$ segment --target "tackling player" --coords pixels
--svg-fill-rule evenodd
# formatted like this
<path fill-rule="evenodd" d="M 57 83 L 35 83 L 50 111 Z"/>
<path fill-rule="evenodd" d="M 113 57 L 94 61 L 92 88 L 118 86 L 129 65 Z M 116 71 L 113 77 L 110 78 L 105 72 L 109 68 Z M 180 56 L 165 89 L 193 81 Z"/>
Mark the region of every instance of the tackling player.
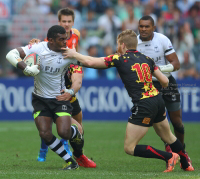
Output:
<path fill-rule="evenodd" d="M 174 132 L 176 136 L 181 142 L 185 149 L 184 138 L 184 126 L 182 122 L 181 114 L 181 110 L 180 95 L 176 81 L 170 72 L 178 70 L 180 68 L 180 64 L 178 58 L 174 49 L 170 41 L 167 37 L 162 34 L 154 32 L 155 28 L 154 21 L 151 16 L 143 16 L 139 21 L 139 27 L 138 43 L 137 50 L 149 57 L 153 58 L 155 63 L 169 80 L 169 85 L 167 88 L 163 88 L 157 79 L 153 76 L 153 82 L 155 86 L 160 92 L 165 102 L 166 107 L 171 121 L 174 128 Z M 166 144 L 166 151 L 171 152 L 170 146 Z M 186 153 L 188 162 L 192 162 L 191 161 Z"/>
<path fill-rule="evenodd" d="M 66 47 L 66 32 L 64 28 L 58 25 L 56 25 L 51 27 L 48 31 L 47 36 L 48 42 L 42 42 L 38 44 L 30 45 L 24 47 L 20 47 L 12 50 L 8 53 L 6 57 L 9 62 L 14 66 L 24 71 L 26 75 L 34 76 L 34 90 L 32 96 L 33 114 L 35 123 L 39 132 L 40 137 L 44 140 L 46 145 L 54 152 L 66 161 L 66 166 L 62 169 L 67 170 L 77 169 L 79 166 L 71 157 L 66 151 L 61 141 L 55 137 L 52 133 L 52 126 L 53 122 L 55 122 L 58 135 L 66 140 L 70 140 L 71 145 L 74 150 L 75 158 L 84 154 L 82 150 L 84 141 L 76 125 L 71 125 L 71 123 L 77 122 L 71 118 L 72 107 L 69 100 L 66 101 L 66 89 L 64 81 L 64 75 L 66 71 L 70 64 L 77 64 L 76 60 L 70 59 L 63 59 L 61 47 Z M 27 66 L 22 60 L 24 57 L 32 52 L 36 53 L 40 56 L 41 60 L 39 65 L 41 70 L 38 69 L 38 65 Z M 73 73 L 73 78 L 78 78 L 83 74 L 77 73 Z M 61 93 L 65 93 L 61 95 Z"/>
<path fill-rule="evenodd" d="M 74 11 L 68 8 L 63 8 L 65 9 L 60 9 L 58 12 L 58 17 L 59 25 L 65 28 L 67 36 L 67 40 L 66 45 L 69 48 L 75 47 L 78 52 L 78 42 L 80 38 L 80 32 L 76 29 L 71 28 L 74 24 L 75 14 L 74 16 Z M 72 115 L 72 116 L 83 128 L 82 123 L 82 111 L 78 101 L 77 97 L 73 95 L 73 86 L 72 88 L 73 81 L 71 80 L 71 76 L 73 71 L 74 70 L 69 68 L 66 73 L 65 76 L 65 84 L 67 89 L 69 89 L 69 93 L 71 93 L 71 97 L 70 101 L 73 108 Z M 96 164 L 92 161 L 88 159 L 85 155 L 83 155 L 78 158 L 76 158 L 76 160 L 80 166 L 87 167 L 95 168 Z M 42 139 L 41 141 L 41 146 L 39 154 L 37 160 L 42 162 L 46 160 L 46 155 L 48 151 L 48 147 Z M 70 148 L 67 141 L 63 139 L 61 139 L 61 141 L 64 145 L 68 153 L 72 155 Z M 40 40 L 38 39 L 32 39 L 28 44 L 32 44 L 40 42 Z M 47 41 L 47 39 L 44 40 Z"/>
<path fill-rule="evenodd" d="M 181 168 L 186 171 L 193 171 L 194 169 L 191 164 L 187 161 L 186 154 L 181 143 L 171 132 L 167 118 L 166 119 L 165 105 L 162 97 L 152 83 L 152 74 L 156 77 L 163 87 L 167 87 L 169 81 L 167 77 L 162 74 L 152 59 L 142 54 L 136 50 L 137 46 L 137 36 L 133 30 L 126 30 L 119 34 L 117 39 L 118 53 L 123 54 L 120 56 L 117 54 L 106 57 L 97 58 L 89 56 L 85 56 L 78 53 L 73 49 L 64 49 L 63 55 L 67 58 L 75 58 L 85 66 L 95 68 L 103 68 L 116 67 L 119 74 L 129 95 L 132 99 L 134 105 L 131 110 L 132 114 L 128 121 L 124 145 L 124 149 L 127 154 L 140 157 L 149 158 L 155 158 L 163 160 L 167 163 L 167 169 L 163 172 L 170 172 L 173 170 L 179 153 L 181 160 Z M 161 137 L 163 141 L 169 144 L 174 153 L 170 153 L 156 149 L 148 145 L 137 145 L 147 132 L 150 126 L 153 126 L 157 134 Z"/>

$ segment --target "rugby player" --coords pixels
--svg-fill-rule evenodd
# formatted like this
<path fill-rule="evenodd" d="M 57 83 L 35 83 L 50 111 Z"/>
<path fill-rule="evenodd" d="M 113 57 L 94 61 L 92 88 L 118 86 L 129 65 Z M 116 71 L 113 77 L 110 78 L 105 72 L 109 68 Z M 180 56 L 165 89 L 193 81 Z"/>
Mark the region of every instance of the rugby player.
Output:
<path fill-rule="evenodd" d="M 24 71 L 25 75 L 34 76 L 34 90 L 32 96 L 32 103 L 34 111 L 33 112 L 34 120 L 40 136 L 45 142 L 48 147 L 66 161 L 66 164 L 63 169 L 68 170 L 77 169 L 79 166 L 66 151 L 61 141 L 55 137 L 52 133 L 52 126 L 53 122 L 55 122 L 58 135 L 62 138 L 66 140 L 70 140 L 74 153 L 75 157 L 83 156 L 83 139 L 81 134 L 78 129 L 77 125 L 73 124 L 78 122 L 71 118 L 72 107 L 69 100 L 66 101 L 66 92 L 68 92 L 65 86 L 65 82 L 64 77 L 66 70 L 72 64 L 76 65 L 77 61 L 72 59 L 63 59 L 61 47 L 66 47 L 66 42 L 67 38 L 66 31 L 62 26 L 56 25 L 51 27 L 48 31 L 47 36 L 48 42 L 42 42 L 38 44 L 30 45 L 23 47 L 19 47 L 10 51 L 6 57 L 9 62 L 14 66 Z M 21 60 L 24 58 L 24 57 L 32 52 L 37 53 L 41 59 L 38 70 L 38 65 L 27 66 L 25 62 Z M 78 73 L 73 73 L 73 78 L 78 78 L 83 75 Z"/>
<path fill-rule="evenodd" d="M 66 47 L 70 48 L 75 47 L 78 52 L 78 44 L 80 37 L 80 32 L 76 29 L 72 28 L 74 24 L 75 15 L 73 10 L 68 8 L 63 8 L 58 11 L 58 21 L 59 25 L 65 28 L 67 36 Z M 72 112 L 72 116 L 82 127 L 83 129 L 82 120 L 82 111 L 77 98 L 75 95 L 71 95 L 70 102 L 73 108 Z M 70 68 L 66 71 L 65 78 L 65 84 L 67 89 L 69 89 L 69 93 L 73 94 L 74 86 L 73 88 L 73 83 L 71 78 L 72 72 L 80 73 L 84 73 L 82 71 L 74 70 Z M 76 158 L 76 160 L 80 166 L 92 168 L 96 168 L 96 163 L 90 160 L 84 155 L 80 156 L 81 157 Z M 46 155 L 48 151 L 48 147 L 42 139 L 41 140 L 41 146 L 38 157 L 37 158 L 38 161 L 42 162 L 46 160 Z M 70 150 L 70 146 L 68 145 L 68 141 L 61 139 L 61 141 L 64 145 L 64 146 L 68 153 L 72 156 L 72 154 Z M 38 39 L 33 39 L 28 43 L 31 44 L 38 43 L 41 41 Z M 81 83 L 80 83 L 77 90 L 79 90 L 81 86 Z M 82 79 L 81 77 L 81 81 L 82 83 Z M 44 40 L 47 41 L 47 39 Z"/>
<path fill-rule="evenodd" d="M 162 95 L 166 107 L 169 115 L 169 117 L 173 126 L 175 135 L 180 141 L 185 149 L 184 136 L 184 126 L 182 122 L 182 115 L 180 99 L 180 95 L 176 81 L 170 72 L 178 70 L 180 67 L 180 63 L 170 40 L 164 35 L 160 33 L 154 32 L 155 29 L 153 17 L 149 16 L 143 16 L 139 21 L 138 30 L 139 28 L 138 43 L 137 50 L 149 57 L 151 57 L 164 75 L 169 79 L 169 85 L 167 88 L 163 88 L 157 79 L 153 76 L 153 84 L 159 91 Z M 166 143 L 165 148 L 167 152 L 172 152 L 170 146 Z M 192 163 L 187 153 L 186 152 L 188 162 Z"/>
<path fill-rule="evenodd" d="M 63 55 L 67 58 L 75 58 L 85 66 L 95 68 L 103 68 L 116 67 L 119 74 L 130 97 L 132 98 L 133 106 L 131 110 L 132 114 L 128 121 L 124 145 L 125 152 L 130 155 L 147 158 L 157 158 L 165 161 L 167 165 L 165 172 L 170 172 L 173 170 L 176 163 L 176 159 L 180 156 L 181 168 L 186 171 L 193 171 L 194 169 L 187 159 L 185 151 L 181 143 L 171 132 L 167 118 L 166 119 L 165 104 L 161 95 L 152 83 L 152 74 L 156 77 L 163 87 L 167 87 L 169 82 L 168 78 L 160 72 L 159 68 L 157 67 L 152 59 L 142 54 L 136 50 L 138 42 L 137 40 L 137 36 L 133 30 L 125 30 L 117 36 L 117 52 L 122 55 L 115 54 L 105 57 L 97 58 L 89 56 L 85 56 L 80 54 L 73 49 L 64 49 Z M 153 126 L 156 132 L 161 138 L 165 142 L 169 144 L 173 152 L 171 153 L 159 150 L 147 145 L 138 145 L 139 141 L 145 136 L 150 126 Z"/>

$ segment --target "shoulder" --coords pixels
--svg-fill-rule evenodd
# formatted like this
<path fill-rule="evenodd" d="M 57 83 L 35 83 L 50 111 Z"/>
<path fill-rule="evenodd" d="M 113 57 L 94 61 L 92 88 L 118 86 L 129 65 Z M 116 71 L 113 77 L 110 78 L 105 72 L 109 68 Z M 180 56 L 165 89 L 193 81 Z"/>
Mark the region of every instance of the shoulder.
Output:
<path fill-rule="evenodd" d="M 159 39 L 158 40 L 160 39 L 167 40 L 165 39 L 169 40 L 169 38 L 163 34 L 155 32 L 154 33 L 155 39 Z"/>
<path fill-rule="evenodd" d="M 137 35 L 138 45 L 142 43 L 141 38 L 140 40 L 140 35 Z"/>
<path fill-rule="evenodd" d="M 72 34 L 75 34 L 78 38 L 79 40 L 80 38 L 80 33 L 77 29 L 73 28 L 72 29 Z"/>

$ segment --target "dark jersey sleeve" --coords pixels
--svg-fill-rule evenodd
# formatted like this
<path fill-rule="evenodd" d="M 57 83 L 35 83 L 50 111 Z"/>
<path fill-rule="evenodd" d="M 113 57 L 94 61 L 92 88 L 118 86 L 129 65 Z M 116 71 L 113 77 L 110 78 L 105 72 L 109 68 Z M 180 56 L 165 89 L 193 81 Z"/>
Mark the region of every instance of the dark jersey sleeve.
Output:
<path fill-rule="evenodd" d="M 119 63 L 120 56 L 118 55 L 110 55 L 106 57 L 105 56 L 104 61 L 105 65 L 109 68 L 111 67 L 115 67 L 119 65 L 120 61 Z"/>
<path fill-rule="evenodd" d="M 152 74 L 155 70 L 159 69 L 157 65 L 155 63 L 153 59 L 147 56 L 145 57 L 149 60 L 150 60 L 152 65 L 151 72 Z"/>

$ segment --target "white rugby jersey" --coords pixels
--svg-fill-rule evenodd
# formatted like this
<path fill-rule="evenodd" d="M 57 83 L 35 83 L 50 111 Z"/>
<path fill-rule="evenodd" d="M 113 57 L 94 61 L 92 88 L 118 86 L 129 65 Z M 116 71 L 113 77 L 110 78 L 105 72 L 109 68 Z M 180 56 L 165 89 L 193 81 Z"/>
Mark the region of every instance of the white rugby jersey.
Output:
<path fill-rule="evenodd" d="M 64 59 L 61 52 L 56 52 L 49 49 L 47 45 L 48 42 L 43 42 L 36 44 L 32 45 L 28 45 L 22 48 L 27 56 L 29 53 L 33 52 L 37 53 L 40 57 L 40 73 L 34 77 L 34 89 L 33 93 L 41 97 L 46 98 L 56 98 L 56 96 L 61 95 L 60 91 L 65 88 L 66 90 L 64 77 L 66 70 L 71 63 L 76 64 L 77 62 L 76 60 L 72 59 Z"/>
<path fill-rule="evenodd" d="M 173 53 L 176 51 L 173 48 L 171 41 L 165 35 L 158 33 L 154 32 L 154 35 L 152 40 L 148 41 L 142 41 L 139 37 L 139 35 L 137 36 L 138 42 L 137 50 L 147 56 L 151 58 L 153 58 L 154 61 L 157 66 L 165 65 L 169 64 L 169 60 L 168 62 L 165 56 Z M 172 74 L 169 72 L 163 72 L 164 75 L 168 77 Z M 154 77 L 152 77 L 153 80 L 158 80 Z"/>

